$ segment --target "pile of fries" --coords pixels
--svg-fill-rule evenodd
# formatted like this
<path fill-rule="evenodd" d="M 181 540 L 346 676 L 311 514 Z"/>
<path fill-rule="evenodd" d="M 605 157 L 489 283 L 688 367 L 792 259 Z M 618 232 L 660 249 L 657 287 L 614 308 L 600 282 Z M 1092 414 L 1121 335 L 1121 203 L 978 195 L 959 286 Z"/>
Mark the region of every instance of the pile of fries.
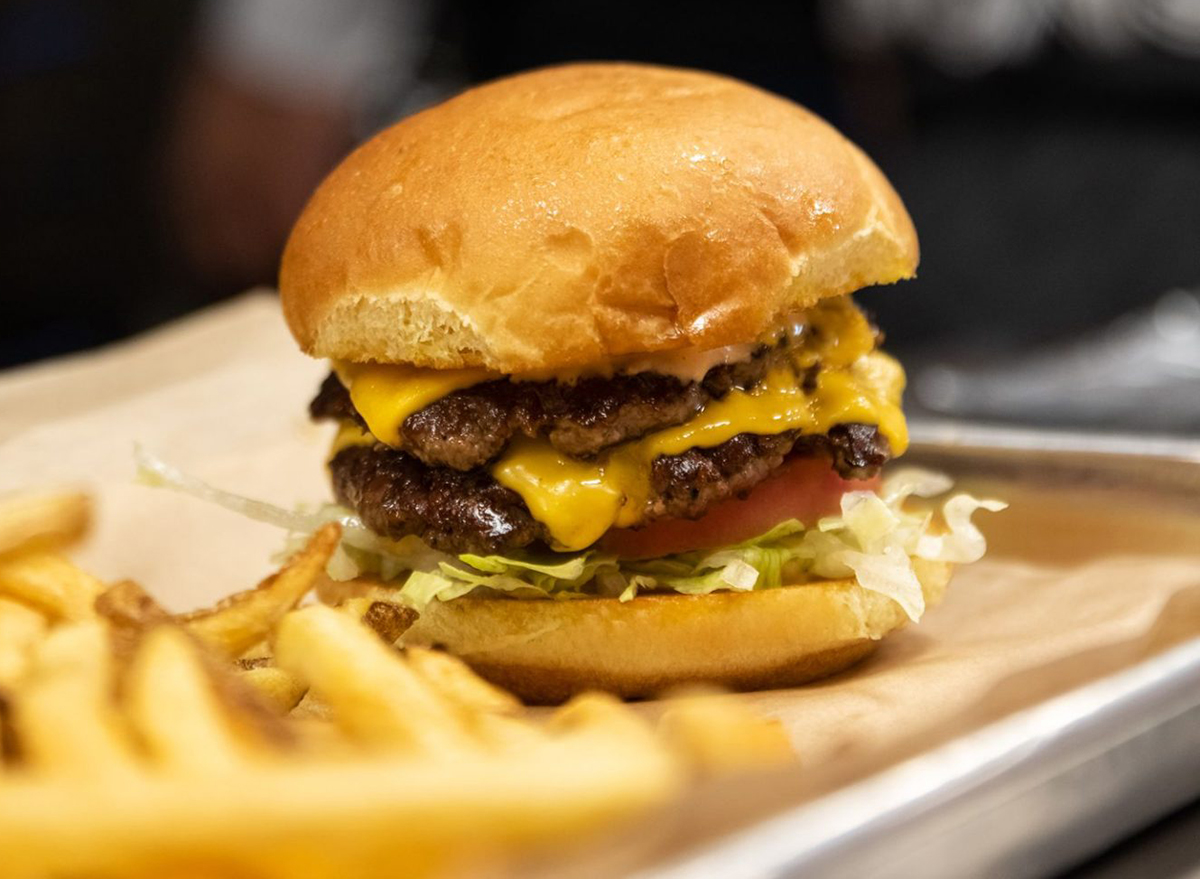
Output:
<path fill-rule="evenodd" d="M 340 538 L 336 524 L 321 529 L 285 567 L 253 589 L 191 615 L 171 615 L 131 580 L 107 584 L 76 567 L 59 552 L 87 528 L 88 498 L 70 495 L 0 501 L 0 864 L 5 877 L 88 876 L 370 877 L 469 873 L 603 829 L 677 796 L 697 775 L 791 757 L 782 729 L 712 696 L 692 696 L 674 702 L 654 727 L 632 708 L 601 694 L 586 694 L 552 712 L 535 716 L 445 652 L 395 646 L 416 615 L 382 590 L 332 606 L 300 603 L 313 590 Z"/>

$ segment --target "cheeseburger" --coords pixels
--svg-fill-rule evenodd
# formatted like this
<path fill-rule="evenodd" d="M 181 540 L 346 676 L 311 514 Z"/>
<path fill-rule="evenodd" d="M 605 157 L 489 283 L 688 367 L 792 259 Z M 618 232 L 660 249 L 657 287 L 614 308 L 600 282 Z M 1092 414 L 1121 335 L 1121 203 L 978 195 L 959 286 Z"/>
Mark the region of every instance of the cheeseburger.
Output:
<path fill-rule="evenodd" d="M 872 161 L 824 121 L 794 103 L 734 80 L 701 72 L 625 64 L 581 64 L 534 71 L 477 87 L 382 131 L 351 154 L 319 187 L 296 224 L 283 257 L 279 289 L 287 322 L 303 350 L 332 364 L 310 413 L 337 426 L 327 468 L 349 529 L 332 576 L 386 584 L 421 612 L 405 642 L 443 645 L 487 677 L 534 701 L 554 701 L 593 686 L 634 697 L 692 680 L 755 689 L 797 683 L 844 668 L 940 598 L 954 563 L 978 558 L 983 540 L 968 519 L 980 502 L 961 494 L 931 514 L 911 502 L 949 489 L 944 478 L 922 472 L 880 473 L 909 444 L 901 406 L 904 372 L 879 346 L 880 333 L 849 297 L 856 290 L 914 276 L 918 241 L 901 200 Z"/>

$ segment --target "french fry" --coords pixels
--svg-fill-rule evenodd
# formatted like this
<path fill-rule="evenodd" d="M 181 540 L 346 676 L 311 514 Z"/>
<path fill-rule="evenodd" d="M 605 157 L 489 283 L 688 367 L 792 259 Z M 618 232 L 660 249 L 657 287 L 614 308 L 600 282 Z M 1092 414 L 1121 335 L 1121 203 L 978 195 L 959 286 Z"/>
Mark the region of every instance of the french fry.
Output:
<path fill-rule="evenodd" d="M 496 714 L 478 714 L 469 717 L 469 725 L 488 750 L 501 754 L 507 752 L 520 751 L 537 745 L 545 740 L 546 734 L 536 723 L 531 720 L 516 716 Z"/>
<path fill-rule="evenodd" d="M 784 728 L 778 720 L 764 717 L 727 694 L 698 692 L 681 694 L 671 699 L 659 720 L 658 731 L 663 740 L 686 759 L 701 774 L 718 774 L 768 768 L 794 762 L 796 755 Z"/>
<path fill-rule="evenodd" d="M 782 729 L 729 699 L 695 693 L 670 702 L 655 729 L 631 707 L 604 693 L 583 694 L 540 721 L 525 716 L 518 700 L 477 676 L 462 660 L 438 650 L 392 646 L 416 616 L 385 587 L 360 583 L 334 606 L 295 607 L 318 580 L 338 539 L 338 526 L 327 526 L 274 577 L 208 611 L 173 618 L 133 581 L 105 586 L 60 557 L 36 549 L 0 556 L 0 873 L 6 876 L 83 875 L 134 877 L 230 875 L 283 879 L 444 875 L 447 869 L 493 865 L 497 852 L 530 852 L 634 814 L 675 796 L 692 775 L 769 765 L 792 756 Z"/>
<path fill-rule="evenodd" d="M 279 572 L 265 580 L 255 589 L 231 596 L 213 609 L 187 615 L 182 618 L 187 629 L 226 658 L 236 658 L 267 636 L 274 627 L 312 588 L 317 578 L 323 571 L 340 538 L 340 527 L 335 523 L 329 523 L 316 532 L 305 547 Z"/>
<path fill-rule="evenodd" d="M 7 696 L 4 690 L 0 689 L 0 780 L 2 780 L 7 762 L 16 760 L 18 751 L 16 739 L 11 723 L 11 710 Z"/>
<path fill-rule="evenodd" d="M 135 581 L 123 580 L 113 584 L 95 598 L 94 607 L 98 615 L 105 619 L 115 628 L 123 627 L 141 630 L 169 622 L 172 617 Z"/>
<path fill-rule="evenodd" d="M 269 640 L 263 640 L 252 645 L 248 648 L 237 658 L 236 663 L 238 667 L 247 668 L 270 664 L 273 660 L 273 655 Z"/>
<path fill-rule="evenodd" d="M 229 669 L 218 667 L 206 656 L 194 637 L 167 625 L 173 618 L 133 581 L 122 581 L 113 585 L 96 599 L 96 611 L 110 623 L 114 652 L 119 659 L 128 660 L 136 654 L 138 659 L 129 673 L 135 683 L 161 677 L 160 686 L 172 686 L 171 675 L 176 677 L 171 694 L 162 701 L 183 700 L 185 704 L 174 706 L 199 712 L 202 717 L 216 716 L 204 709 L 222 701 L 237 709 L 232 716 L 240 716 L 268 738 L 284 742 L 288 738 L 274 718 L 295 706 L 305 690 L 293 677 L 278 669 L 265 668 L 251 676 L 239 678 Z M 155 683 L 150 682 L 142 706 L 151 704 Z M 162 668 L 154 668 L 155 658 L 159 652 L 164 653 Z M 200 691 L 214 690 L 206 700 L 199 697 Z M 142 644 L 144 636 L 154 630 L 149 644 Z M 269 658 L 262 657 L 261 664 L 269 664 Z M 203 689 L 195 682 L 203 677 Z M 179 643 L 163 645 L 168 640 Z"/>
<path fill-rule="evenodd" d="M 309 688 L 291 713 L 290 718 L 306 721 L 317 721 L 330 722 L 330 726 L 334 718 L 333 711 L 330 705 L 322 700 Z"/>
<path fill-rule="evenodd" d="M 12 687 L 23 674 L 28 664 L 32 648 L 43 636 L 47 627 L 47 620 L 42 614 L 23 603 L 0 597 L 0 688 Z"/>
<path fill-rule="evenodd" d="M 548 731 L 561 735 L 583 732 L 644 742 L 653 740 L 653 734 L 648 724 L 618 698 L 602 692 L 587 692 L 574 697 L 552 713 L 546 726 Z"/>
<path fill-rule="evenodd" d="M 267 750 L 267 740 L 240 717 L 229 700 L 224 699 L 195 645 L 184 631 L 173 626 L 161 625 L 151 630 L 144 638 L 130 664 L 125 684 L 127 709 L 133 724 L 155 762 L 170 771 L 195 775 L 233 771 Z"/>
<path fill-rule="evenodd" d="M 90 524 L 92 505 L 88 495 L 76 493 L 67 494 L 0 496 L 0 557 L 19 550 L 34 548 L 44 550 L 55 548 L 73 542 L 85 533 Z"/>
<path fill-rule="evenodd" d="M 396 602 L 396 589 L 374 575 L 367 573 L 362 573 L 350 580 L 334 580 L 326 576 L 319 577 L 314 589 L 315 595 L 320 603 L 338 607 L 346 605 L 354 599 L 368 599 L 381 601 Z"/>
<path fill-rule="evenodd" d="M 277 664 L 308 683 L 316 696 L 332 708 L 335 722 L 355 738 L 372 745 L 407 749 L 427 754 L 444 756 L 465 751 L 476 745 L 459 713 L 407 665 L 399 653 L 381 642 L 375 633 L 343 612 L 317 604 L 291 613 L 278 626 L 274 648 Z"/>
<path fill-rule="evenodd" d="M 516 697 L 481 678 L 460 659 L 443 651 L 409 646 L 405 651 L 405 657 L 413 671 L 445 698 L 469 711 L 496 714 L 511 714 L 521 709 L 521 703 Z"/>
<path fill-rule="evenodd" d="M 98 596 L 94 603 L 95 613 L 108 622 L 115 656 L 121 661 L 128 660 L 139 644 L 144 633 L 151 627 L 169 622 L 171 617 L 140 585 L 132 581 L 126 580 L 113 584 Z"/>
<path fill-rule="evenodd" d="M 57 619 L 84 620 L 94 617 L 94 602 L 104 589 L 104 584 L 96 578 L 82 571 L 65 558 L 51 553 L 38 551 L 23 553 L 0 560 L 0 595 L 18 599 Z"/>
<path fill-rule="evenodd" d="M 38 771 L 93 780 L 124 778 L 136 771 L 136 752 L 111 699 L 112 681 L 108 634 L 104 625 L 96 620 L 61 626 L 51 632 L 37 650 L 24 681 L 13 693 L 11 709 L 14 727 L 23 759 Z"/>
<path fill-rule="evenodd" d="M 307 686 L 297 677 L 282 669 L 271 665 L 263 665 L 254 667 L 240 669 L 237 674 L 239 678 L 260 695 L 266 703 L 281 713 L 287 713 L 297 706 L 307 690 Z"/>
<path fill-rule="evenodd" d="M 6 783 L 0 802 L 0 861 L 8 875 L 112 875 L 101 868 L 119 864 L 124 877 L 159 877 L 190 866 L 189 875 L 229 875 L 295 879 L 348 876 L 370 879 L 377 877 L 445 875 L 447 868 L 516 848 L 555 846 L 646 810 L 677 793 L 679 778 L 661 748 L 634 741 L 599 752 L 588 737 L 569 737 L 559 741 L 545 739 L 523 751 L 498 757 L 464 751 L 454 763 L 398 757 L 267 767 L 252 765 L 233 778 L 217 775 L 188 778 L 185 789 L 172 777 L 148 777 L 131 783 L 81 792 L 78 786 L 59 783 Z"/>
<path fill-rule="evenodd" d="M 466 724 L 478 738 L 494 751 L 514 750 L 527 747 L 543 735 L 539 728 L 526 719 L 516 716 L 523 706 L 516 697 L 481 678 L 460 659 L 443 651 L 416 647 L 405 648 L 404 655 L 411 669 L 445 699 L 457 707 Z"/>

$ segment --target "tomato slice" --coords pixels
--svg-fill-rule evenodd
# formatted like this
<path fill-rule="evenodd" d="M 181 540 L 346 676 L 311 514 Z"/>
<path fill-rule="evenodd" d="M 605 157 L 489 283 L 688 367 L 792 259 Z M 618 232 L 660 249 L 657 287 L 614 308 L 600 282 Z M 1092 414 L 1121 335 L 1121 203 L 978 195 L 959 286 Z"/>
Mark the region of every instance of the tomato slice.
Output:
<path fill-rule="evenodd" d="M 776 473 L 753 488 L 745 499 L 734 498 L 716 503 L 697 519 L 662 519 L 635 529 L 611 529 L 600 541 L 601 548 L 628 559 L 651 558 L 698 549 L 716 548 L 742 542 L 764 533 L 779 523 L 793 518 L 810 525 L 823 516 L 838 513 L 842 495 L 848 491 L 877 489 L 880 480 L 878 476 L 865 480 L 846 480 L 838 475 L 827 459 L 820 457 L 799 457 L 786 462 Z"/>

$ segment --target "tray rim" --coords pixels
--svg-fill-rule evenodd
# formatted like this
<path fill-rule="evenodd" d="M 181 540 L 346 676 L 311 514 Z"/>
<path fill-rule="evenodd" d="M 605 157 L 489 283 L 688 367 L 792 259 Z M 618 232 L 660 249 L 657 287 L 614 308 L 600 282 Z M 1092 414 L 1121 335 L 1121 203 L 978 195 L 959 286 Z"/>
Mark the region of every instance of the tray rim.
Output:
<path fill-rule="evenodd" d="M 646 879 L 696 879 L 710 875 L 778 877 L 828 872 L 855 854 L 854 849 L 888 844 L 904 833 L 931 832 L 930 825 L 946 819 L 949 810 L 970 806 L 969 798 L 984 793 L 996 796 L 1050 778 L 1087 758 L 1116 750 L 1173 718 L 1192 713 L 1200 720 L 1200 635 L 1120 671 L 1035 704 L 808 803 L 793 807 L 691 852 L 667 864 L 635 874 Z M 1136 729 L 1110 725 L 1131 714 L 1141 720 Z M 984 863 L 959 863 L 956 868 L 964 875 L 983 869 Z M 1194 740 L 1188 745 L 1200 765 L 1200 722 Z M 1160 815 L 1184 801 L 1173 797 L 1157 806 Z M 864 801 L 882 804 L 868 816 L 861 807 Z M 1196 773 L 1190 795 L 1200 794 L 1200 773 Z M 1052 746 L 1069 737 L 1070 748 Z M 1097 850 L 1112 838 L 1095 840 Z M 1140 825 L 1135 819 L 1127 829 Z"/>
<path fill-rule="evenodd" d="M 908 421 L 912 448 L 924 452 L 951 451 L 978 451 L 984 453 L 1027 452 L 1059 454 L 1076 453 L 1146 460 L 1152 459 L 1200 464 L 1200 439 L 1181 435 L 1157 433 L 1135 434 L 1120 432 L 1087 432 L 995 423 L 917 417 Z"/>

